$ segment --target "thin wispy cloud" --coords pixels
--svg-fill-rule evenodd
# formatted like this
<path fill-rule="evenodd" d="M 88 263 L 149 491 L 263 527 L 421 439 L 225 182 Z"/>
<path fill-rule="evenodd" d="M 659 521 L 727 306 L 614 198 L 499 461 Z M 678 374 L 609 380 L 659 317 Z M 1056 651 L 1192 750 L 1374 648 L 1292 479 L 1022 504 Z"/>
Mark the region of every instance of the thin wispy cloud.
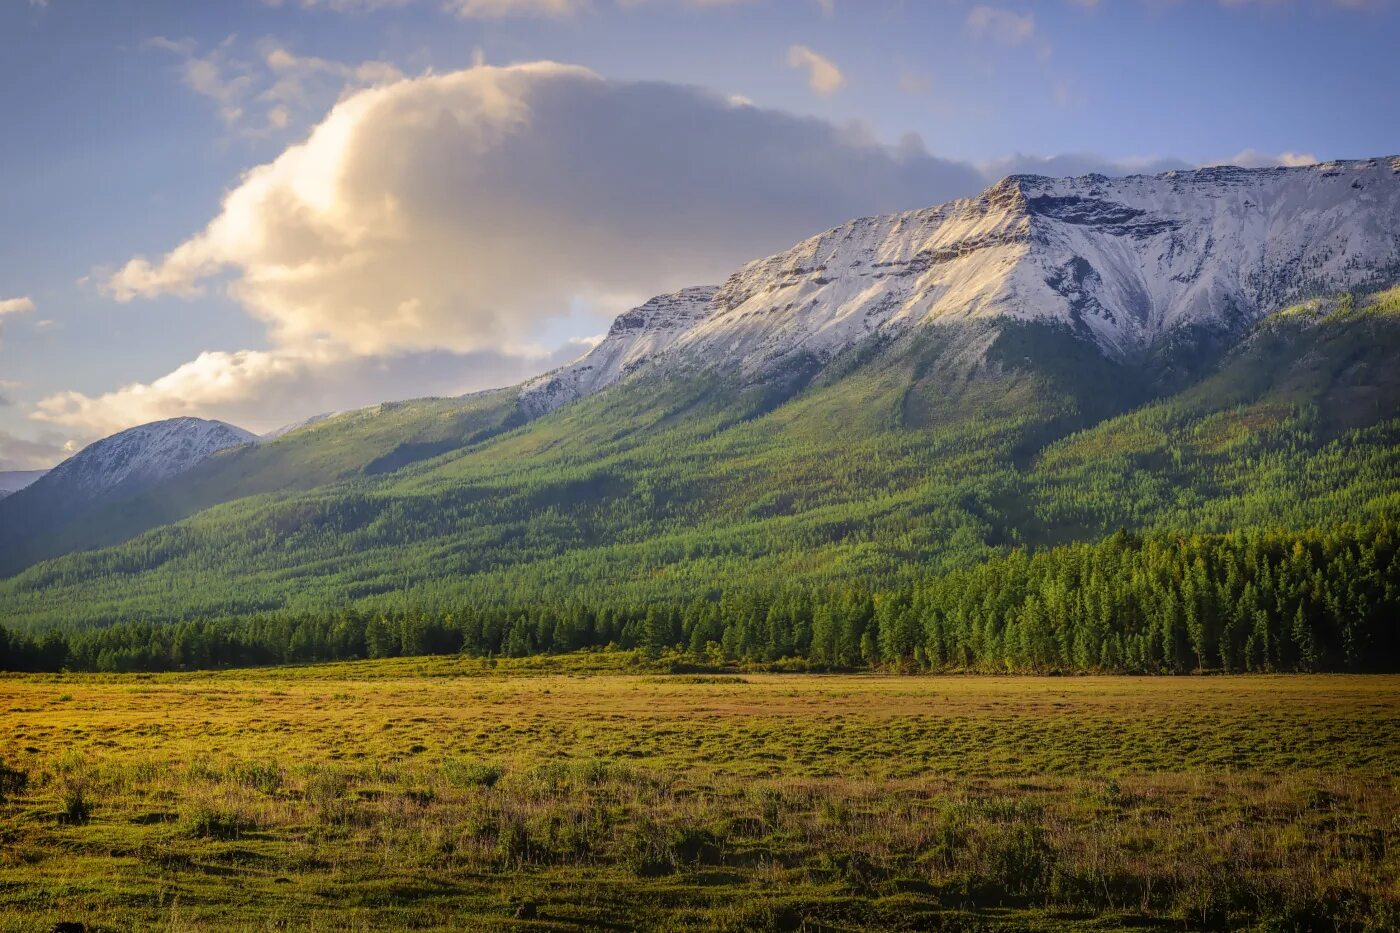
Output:
<path fill-rule="evenodd" d="M 215 47 L 202 51 L 192 38 L 173 39 L 159 36 L 148 39 L 144 45 L 178 56 L 182 81 L 191 91 L 214 102 L 225 125 L 244 135 L 265 136 L 284 131 L 330 103 L 347 90 L 401 79 L 400 69 L 384 61 L 368 61 L 352 65 L 312 56 L 299 56 L 274 40 L 264 39 L 250 49 L 235 36 L 229 36 Z"/>

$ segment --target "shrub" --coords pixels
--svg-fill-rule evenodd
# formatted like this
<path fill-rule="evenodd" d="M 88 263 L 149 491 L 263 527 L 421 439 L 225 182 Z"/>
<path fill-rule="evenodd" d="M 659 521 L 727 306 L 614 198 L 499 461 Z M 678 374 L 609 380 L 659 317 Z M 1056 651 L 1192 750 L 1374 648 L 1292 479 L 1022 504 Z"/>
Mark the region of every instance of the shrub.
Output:
<path fill-rule="evenodd" d="M 505 769 L 499 765 L 491 763 L 469 762 L 449 757 L 443 761 L 442 768 L 443 774 L 450 783 L 459 787 L 474 787 L 491 788 L 505 775 Z"/>
<path fill-rule="evenodd" d="M 71 825 L 84 825 L 90 820 L 93 807 L 92 802 L 88 795 L 85 781 L 78 779 L 65 782 L 61 793 L 62 809 L 59 815 L 59 822 Z"/>

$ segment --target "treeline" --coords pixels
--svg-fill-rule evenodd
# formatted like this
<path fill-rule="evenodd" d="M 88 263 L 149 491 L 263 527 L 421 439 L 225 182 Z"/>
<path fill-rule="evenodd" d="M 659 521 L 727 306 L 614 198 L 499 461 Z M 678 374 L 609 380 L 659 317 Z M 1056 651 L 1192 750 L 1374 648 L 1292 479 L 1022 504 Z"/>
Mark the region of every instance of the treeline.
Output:
<path fill-rule="evenodd" d="M 386 614 L 345 611 L 168 624 L 130 623 L 101 629 L 30 637 L 0 628 L 0 668 L 23 671 L 164 671 L 451 653 L 518 656 L 602 646 L 685 651 L 709 661 L 772 662 L 795 657 L 821 669 L 969 670 L 1006 672 L 1400 671 L 1400 523 L 1384 518 L 1365 525 L 1296 533 L 1264 532 L 1188 536 L 1116 534 L 1095 544 L 1073 544 L 1029 553 L 1021 550 L 963 569 L 877 592 L 846 584 L 808 590 L 747 591 L 681 603 L 439 606 Z"/>

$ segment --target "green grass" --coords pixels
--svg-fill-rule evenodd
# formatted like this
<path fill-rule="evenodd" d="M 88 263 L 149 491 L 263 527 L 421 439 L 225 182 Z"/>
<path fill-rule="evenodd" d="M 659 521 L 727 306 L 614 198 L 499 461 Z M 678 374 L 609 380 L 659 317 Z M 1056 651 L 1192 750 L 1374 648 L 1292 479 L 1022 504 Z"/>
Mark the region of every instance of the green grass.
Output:
<path fill-rule="evenodd" d="M 665 674 L 666 662 L 614 651 L 573 656 L 503 660 L 429 658 L 203 674 L 16 676 L 0 679 L 0 758 L 28 781 L 6 783 L 0 818 L 0 930 L 46 930 L 63 920 L 99 929 L 777 929 L 1321 929 L 1391 929 L 1400 919 L 1398 677 L 1035 678 Z"/>

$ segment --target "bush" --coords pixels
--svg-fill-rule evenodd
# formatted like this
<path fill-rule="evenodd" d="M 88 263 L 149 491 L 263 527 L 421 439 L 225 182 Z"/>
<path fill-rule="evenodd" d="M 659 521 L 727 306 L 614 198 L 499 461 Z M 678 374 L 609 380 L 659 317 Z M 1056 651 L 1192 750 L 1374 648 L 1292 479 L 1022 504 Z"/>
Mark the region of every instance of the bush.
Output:
<path fill-rule="evenodd" d="M 59 815 L 59 822 L 70 825 L 82 825 L 90 821 L 93 807 L 92 802 L 88 796 L 85 782 L 80 779 L 66 782 L 62 790 L 62 810 Z"/>
<path fill-rule="evenodd" d="M 455 758 L 448 758 L 443 761 L 442 768 L 443 774 L 450 783 L 459 787 L 474 787 L 491 788 L 505 775 L 505 769 L 498 764 L 475 762 L 468 762 Z"/>

